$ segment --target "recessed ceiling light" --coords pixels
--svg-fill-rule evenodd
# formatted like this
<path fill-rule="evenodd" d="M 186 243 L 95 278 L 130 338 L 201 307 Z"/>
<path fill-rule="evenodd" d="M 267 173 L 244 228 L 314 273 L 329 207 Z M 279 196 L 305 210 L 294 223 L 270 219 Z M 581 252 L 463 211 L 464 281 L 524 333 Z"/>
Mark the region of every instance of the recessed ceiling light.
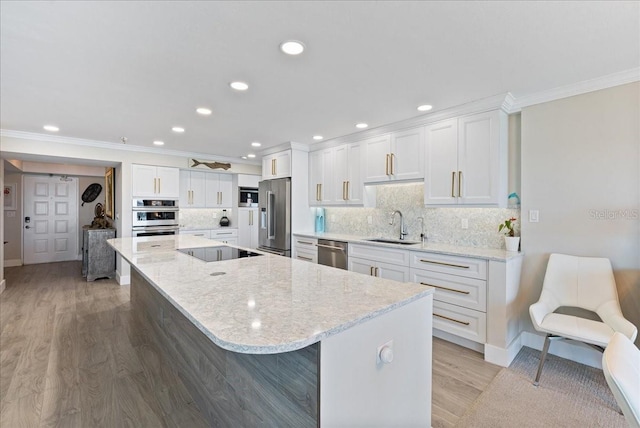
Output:
<path fill-rule="evenodd" d="M 251 146 L 256 147 L 260 147 L 261 145 L 261 143 L 259 142 L 253 142 L 252 141 Z"/>
<path fill-rule="evenodd" d="M 428 111 L 432 109 L 432 106 L 430 105 L 421 105 L 417 107 L 418 112 L 419 111 Z"/>
<path fill-rule="evenodd" d="M 179 127 L 175 126 L 177 127 L 172 127 L 172 131 L 176 132 L 177 133 L 184 133 L 185 131 L 185 129 L 181 127 Z"/>
<path fill-rule="evenodd" d="M 365 123 L 359 123 L 355 125 L 357 127 L 355 128 L 363 129 L 368 127 L 369 125 Z"/>
<path fill-rule="evenodd" d="M 56 126 L 52 125 L 45 125 L 43 128 L 44 130 L 52 132 L 58 132 L 59 130 L 60 129 Z"/>
<path fill-rule="evenodd" d="M 324 137 L 320 135 L 314 135 L 313 138 L 314 140 L 318 141 L 323 139 Z"/>
<path fill-rule="evenodd" d="M 207 108 L 201 107 L 202 108 L 197 108 L 196 111 L 198 114 L 205 115 L 211 115 L 212 111 L 212 110 Z"/>
<path fill-rule="evenodd" d="M 242 91 L 248 90 L 249 86 L 247 83 L 239 81 L 235 81 L 230 83 L 230 87 L 235 90 Z"/>
<path fill-rule="evenodd" d="M 291 40 L 289 41 L 283 42 L 280 46 L 281 51 L 289 55 L 299 55 L 304 51 L 305 47 L 303 43 L 295 40 Z"/>
<path fill-rule="evenodd" d="M 155 140 L 157 141 L 153 141 L 153 144 L 159 146 L 161 146 L 165 144 L 163 141 Z"/>
<path fill-rule="evenodd" d="M 248 154 L 247 157 L 250 158 L 254 158 L 257 156 L 254 154 Z"/>
<path fill-rule="evenodd" d="M 241 158 L 246 160 L 247 158 L 247 156 L 242 156 Z"/>

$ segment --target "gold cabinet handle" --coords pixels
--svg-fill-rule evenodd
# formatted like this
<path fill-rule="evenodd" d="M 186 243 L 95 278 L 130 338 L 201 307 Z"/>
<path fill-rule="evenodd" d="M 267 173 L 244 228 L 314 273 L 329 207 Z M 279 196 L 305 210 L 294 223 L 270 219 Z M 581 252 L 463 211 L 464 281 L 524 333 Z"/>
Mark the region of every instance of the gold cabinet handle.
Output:
<path fill-rule="evenodd" d="M 313 242 L 303 241 L 299 241 L 298 239 L 297 243 L 299 244 L 308 245 L 314 245 L 314 243 Z"/>
<path fill-rule="evenodd" d="M 395 174 L 394 169 L 395 157 L 394 153 L 391 153 L 390 156 L 390 175 L 394 175 Z"/>
<path fill-rule="evenodd" d="M 461 189 L 462 175 L 462 171 L 458 171 L 458 197 L 461 197 Z"/>
<path fill-rule="evenodd" d="M 154 178 L 154 194 L 157 193 L 157 178 Z"/>
<path fill-rule="evenodd" d="M 311 258 L 298 255 L 297 254 L 297 258 L 300 259 L 310 261 L 314 260 Z"/>
<path fill-rule="evenodd" d="M 350 200 L 350 191 L 349 189 L 350 185 L 350 181 L 347 181 L 346 184 L 346 200 Z"/>
<path fill-rule="evenodd" d="M 435 313 L 433 313 L 434 316 L 450 321 L 458 323 L 463 325 L 467 326 L 471 323 L 462 321 L 452 318 L 448 317 Z"/>
<path fill-rule="evenodd" d="M 320 199 L 318 200 L 322 201 L 323 200 L 323 196 L 322 183 L 320 183 L 319 185 L 320 193 L 319 191 Z"/>
<path fill-rule="evenodd" d="M 378 277 L 379 277 L 379 269 L 377 266 L 375 269 L 375 276 Z"/>
<path fill-rule="evenodd" d="M 273 161 L 274 167 L 274 171 L 273 175 L 277 175 L 277 159 L 274 159 Z"/>
<path fill-rule="evenodd" d="M 389 165 L 390 155 L 388 154 L 386 154 L 386 155 L 385 174 L 388 175 L 389 175 Z"/>
<path fill-rule="evenodd" d="M 346 191 L 346 186 L 347 182 L 345 181 L 342 182 L 343 186 L 342 188 L 343 192 L 342 196 L 343 200 L 347 200 Z"/>
<path fill-rule="evenodd" d="M 455 185 L 455 176 L 456 174 L 454 170 L 452 173 L 451 190 L 451 197 L 455 197 L 455 189 L 454 191 Z"/>
<path fill-rule="evenodd" d="M 160 195 L 161 191 L 161 178 L 158 178 L 158 192 Z"/>
<path fill-rule="evenodd" d="M 373 271 L 374 267 L 372 266 L 370 266 L 370 276 L 374 276 Z"/>
<path fill-rule="evenodd" d="M 450 288 L 422 282 L 419 283 L 426 286 L 429 286 L 444 290 L 458 293 L 467 295 L 471 293 L 468 291 L 463 291 Z"/>
<path fill-rule="evenodd" d="M 435 261 L 423 259 L 420 259 L 420 262 L 448 266 L 460 268 L 468 269 L 471 267 L 467 265 L 462 265 Z"/>

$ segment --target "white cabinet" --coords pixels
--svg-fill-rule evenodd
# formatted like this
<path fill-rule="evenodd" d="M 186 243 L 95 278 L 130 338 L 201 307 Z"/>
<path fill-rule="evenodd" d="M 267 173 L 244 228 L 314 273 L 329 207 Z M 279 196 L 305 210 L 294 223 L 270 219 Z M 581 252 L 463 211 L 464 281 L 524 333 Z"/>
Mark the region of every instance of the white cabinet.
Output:
<path fill-rule="evenodd" d="M 254 249 L 258 247 L 258 208 L 238 208 L 238 245 L 242 247 Z"/>
<path fill-rule="evenodd" d="M 200 230 L 180 230 L 179 233 L 181 235 L 186 235 L 197 236 L 205 238 L 210 239 L 210 230 L 208 229 L 204 229 Z"/>
<path fill-rule="evenodd" d="M 365 140 L 364 183 L 386 182 L 400 180 L 409 180 L 422 179 L 424 175 L 424 127 L 411 129 L 392 133 Z"/>
<path fill-rule="evenodd" d="M 311 262 L 312 263 L 317 263 L 317 239 L 313 238 L 293 236 L 293 247 L 292 258 L 294 259 Z"/>
<path fill-rule="evenodd" d="M 425 164 L 425 205 L 455 205 L 459 204 L 505 206 L 507 198 L 507 115 L 500 111 L 493 111 L 435 123 L 426 127 Z"/>
<path fill-rule="evenodd" d="M 206 176 L 205 188 L 206 196 L 206 207 L 211 208 L 232 208 L 232 192 L 233 188 L 232 181 L 232 174 L 225 174 L 207 173 Z"/>
<path fill-rule="evenodd" d="M 262 160 L 262 179 L 271 179 L 287 177 L 291 177 L 291 158 L 292 154 L 290 149 L 273 154 L 264 156 Z"/>
<path fill-rule="evenodd" d="M 325 149 L 310 153 L 309 158 L 309 202 L 311 206 L 335 205 L 333 206 L 363 204 L 363 187 L 361 165 L 361 153 L 362 143 L 358 142 Z"/>
<path fill-rule="evenodd" d="M 212 229 L 210 232 L 210 239 L 216 240 L 225 243 L 234 245 L 238 245 L 238 230 L 234 228 L 235 229 L 228 229 Z"/>
<path fill-rule="evenodd" d="M 411 252 L 410 265 L 410 281 L 435 287 L 434 302 L 433 325 L 436 329 L 482 344 L 486 343 L 487 337 L 487 260 L 455 256 L 417 252 Z"/>
<path fill-rule="evenodd" d="M 309 203 L 313 206 L 318 206 L 336 203 L 333 172 L 334 166 L 334 148 L 329 148 L 314 152 L 309 154 Z"/>
<path fill-rule="evenodd" d="M 201 208 L 205 207 L 206 201 L 205 193 L 206 173 L 201 171 L 180 170 L 180 208 Z"/>
<path fill-rule="evenodd" d="M 180 173 L 178 168 L 143 165 L 134 164 L 132 167 L 132 197 L 176 198 L 179 198 L 180 194 L 179 182 L 180 180 Z"/>
<path fill-rule="evenodd" d="M 372 276 L 404 282 L 409 281 L 409 252 L 404 250 L 398 250 L 385 247 L 366 246 L 354 244 L 349 244 L 348 270 Z"/>

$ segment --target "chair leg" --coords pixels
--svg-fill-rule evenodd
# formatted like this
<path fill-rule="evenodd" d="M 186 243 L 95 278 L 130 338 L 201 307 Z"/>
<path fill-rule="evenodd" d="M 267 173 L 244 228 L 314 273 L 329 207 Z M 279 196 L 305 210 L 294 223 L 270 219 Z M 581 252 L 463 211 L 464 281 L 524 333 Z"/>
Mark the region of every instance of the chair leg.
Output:
<path fill-rule="evenodd" d="M 547 333 L 543 347 L 542 353 L 541 353 L 539 365 L 535 379 L 534 384 L 533 382 L 534 387 L 539 385 L 539 381 L 544 363 L 546 358 L 550 343 L 550 339 L 551 335 Z"/>

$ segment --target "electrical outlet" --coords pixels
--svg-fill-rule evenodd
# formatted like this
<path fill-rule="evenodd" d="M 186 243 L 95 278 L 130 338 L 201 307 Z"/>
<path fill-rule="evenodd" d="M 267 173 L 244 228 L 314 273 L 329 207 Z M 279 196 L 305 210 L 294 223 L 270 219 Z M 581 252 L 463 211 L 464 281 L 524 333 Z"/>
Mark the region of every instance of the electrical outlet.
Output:
<path fill-rule="evenodd" d="M 469 223 L 468 219 L 464 218 L 466 219 L 461 219 L 461 228 L 464 229 L 468 229 L 469 227 Z"/>
<path fill-rule="evenodd" d="M 537 210 L 529 210 L 529 222 L 531 223 L 535 223 L 539 222 L 539 211 Z"/>
<path fill-rule="evenodd" d="M 372 225 L 372 216 L 367 216 L 367 221 L 369 225 Z"/>

